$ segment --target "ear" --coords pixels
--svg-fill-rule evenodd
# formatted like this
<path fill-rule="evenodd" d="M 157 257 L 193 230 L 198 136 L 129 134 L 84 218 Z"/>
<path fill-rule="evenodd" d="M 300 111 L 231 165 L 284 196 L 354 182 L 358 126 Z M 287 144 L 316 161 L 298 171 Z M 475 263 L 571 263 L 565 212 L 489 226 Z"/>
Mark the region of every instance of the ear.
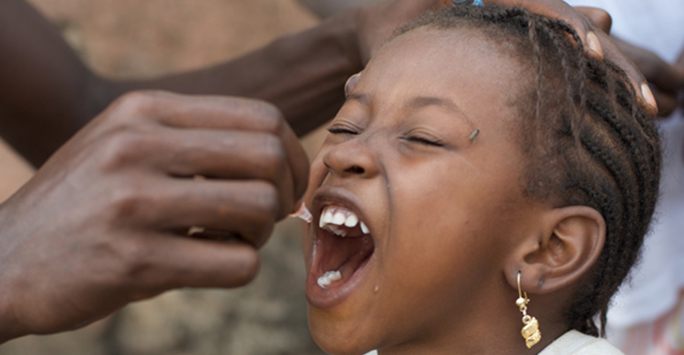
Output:
<path fill-rule="evenodd" d="M 536 232 L 524 237 L 519 245 L 512 254 L 506 266 L 506 279 L 512 287 L 517 288 L 517 273 L 521 272 L 521 288 L 528 293 L 549 293 L 565 287 L 573 283 L 579 279 L 591 268 L 598 258 L 603 248 L 606 233 L 605 220 L 599 212 L 592 208 L 584 206 L 572 206 L 549 210 L 541 216 L 539 227 Z"/>

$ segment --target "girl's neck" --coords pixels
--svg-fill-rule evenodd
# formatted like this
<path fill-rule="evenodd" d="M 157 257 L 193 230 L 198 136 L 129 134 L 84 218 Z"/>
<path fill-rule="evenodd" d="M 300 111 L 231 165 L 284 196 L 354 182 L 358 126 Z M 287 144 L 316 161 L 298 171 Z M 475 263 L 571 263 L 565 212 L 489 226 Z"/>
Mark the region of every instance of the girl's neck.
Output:
<path fill-rule="evenodd" d="M 502 312 L 497 316 L 492 312 L 481 312 L 483 316 L 472 322 L 458 322 L 462 326 L 450 328 L 441 326 L 439 330 L 432 330 L 424 333 L 424 336 L 393 346 L 378 350 L 378 355 L 474 355 L 478 354 L 487 355 L 534 355 L 539 353 L 555 340 L 560 337 L 568 331 L 567 324 L 544 317 L 539 320 L 542 337 L 541 341 L 530 349 L 526 347 L 525 340 L 521 335 L 522 324 L 520 313 L 510 312 Z"/>

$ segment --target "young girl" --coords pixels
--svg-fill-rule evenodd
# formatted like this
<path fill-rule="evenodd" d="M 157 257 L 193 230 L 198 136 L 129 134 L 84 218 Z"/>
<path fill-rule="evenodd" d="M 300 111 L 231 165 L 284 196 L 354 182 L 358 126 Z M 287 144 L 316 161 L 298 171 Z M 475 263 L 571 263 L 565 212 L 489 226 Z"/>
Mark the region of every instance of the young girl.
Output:
<path fill-rule="evenodd" d="M 304 236 L 310 327 L 315 341 L 330 354 L 362 354 L 376 348 L 382 354 L 620 354 L 608 344 L 591 336 L 600 335 L 595 318 L 603 325 L 609 301 L 635 261 L 656 203 L 660 168 L 659 139 L 653 123 L 639 107 L 623 72 L 611 63 L 585 58 L 576 33 L 564 23 L 535 15 L 521 9 L 460 6 L 431 15 L 399 32 L 371 61 L 364 71 L 350 80 L 347 101 L 329 127 L 330 134 L 312 166 L 310 186 L 306 199 L 315 219 Z"/>

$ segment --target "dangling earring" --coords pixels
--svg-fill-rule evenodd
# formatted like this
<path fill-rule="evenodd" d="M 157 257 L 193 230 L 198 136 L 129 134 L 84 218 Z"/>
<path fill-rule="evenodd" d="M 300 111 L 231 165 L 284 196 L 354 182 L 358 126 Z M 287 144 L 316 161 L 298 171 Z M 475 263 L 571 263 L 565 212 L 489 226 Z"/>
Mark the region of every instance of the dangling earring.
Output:
<path fill-rule="evenodd" d="M 527 304 L 530 302 L 525 291 L 523 299 L 523 293 L 521 289 L 521 272 L 518 270 L 517 279 L 519 297 L 516 301 L 516 305 L 520 308 L 520 311 L 523 315 L 522 321 L 524 325 L 521 332 L 522 336 L 526 342 L 526 346 L 530 348 L 537 344 L 541 339 L 541 333 L 539 329 L 539 324 L 536 318 L 532 317 L 527 314 Z"/>

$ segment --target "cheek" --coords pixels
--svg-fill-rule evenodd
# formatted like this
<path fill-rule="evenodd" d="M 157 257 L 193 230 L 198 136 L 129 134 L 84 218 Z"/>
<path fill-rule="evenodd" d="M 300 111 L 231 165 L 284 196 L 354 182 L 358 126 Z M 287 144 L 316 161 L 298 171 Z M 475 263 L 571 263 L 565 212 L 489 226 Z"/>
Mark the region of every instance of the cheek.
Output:
<path fill-rule="evenodd" d="M 397 277 L 396 282 L 406 288 L 431 290 L 453 288 L 469 282 L 482 271 L 487 273 L 500 266 L 490 261 L 499 259 L 499 252 L 505 250 L 502 243 L 506 228 L 500 219 L 499 204 L 488 196 L 500 196 L 505 193 L 472 174 L 453 174 L 454 169 L 419 169 L 418 173 L 402 175 L 396 179 L 392 195 L 392 225 L 389 239 L 386 244 L 387 256 L 386 265 L 393 265 L 391 273 Z"/>

